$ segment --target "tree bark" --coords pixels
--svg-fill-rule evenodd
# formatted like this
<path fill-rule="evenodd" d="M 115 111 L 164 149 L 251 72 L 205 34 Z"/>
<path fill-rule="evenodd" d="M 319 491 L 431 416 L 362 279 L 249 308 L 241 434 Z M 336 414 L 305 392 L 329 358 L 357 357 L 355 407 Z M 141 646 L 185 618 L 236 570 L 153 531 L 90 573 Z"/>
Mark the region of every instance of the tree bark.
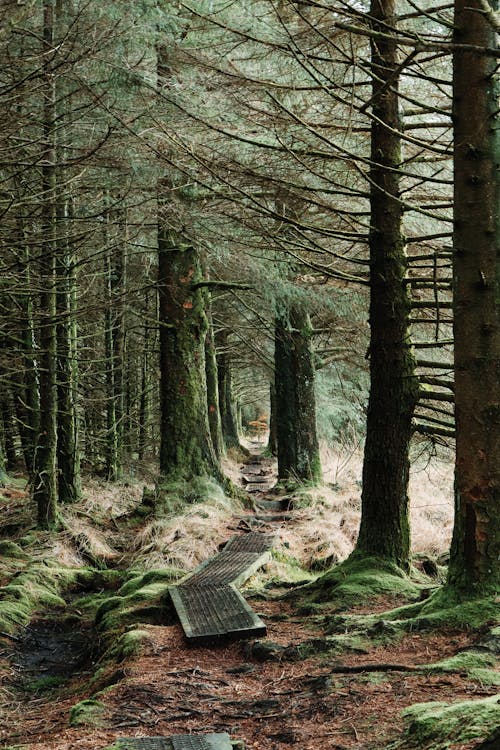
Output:
<path fill-rule="evenodd" d="M 239 448 L 240 444 L 236 412 L 233 396 L 232 382 L 231 363 L 230 357 L 228 353 L 228 340 L 227 331 L 221 331 L 217 338 L 217 344 L 218 352 L 217 357 L 218 379 L 219 404 L 221 419 L 222 431 L 225 447 L 228 448 L 234 447 Z"/>
<path fill-rule="evenodd" d="M 75 259 L 67 237 L 68 225 L 71 215 L 68 201 L 61 200 L 59 206 L 57 269 L 58 288 L 57 293 L 57 305 L 58 321 L 57 325 L 58 397 L 58 432 L 57 455 L 59 501 L 63 503 L 75 503 L 81 495 L 79 426 L 77 406 L 78 390 L 77 329 Z"/>
<path fill-rule="evenodd" d="M 184 244 L 171 232 L 160 224 L 159 231 L 159 309 L 160 331 L 160 397 L 161 419 L 160 470 L 163 476 L 179 478 L 191 478 L 196 475 L 210 475 L 220 478 L 221 474 L 212 443 L 208 418 L 205 364 L 205 340 L 208 323 L 206 313 L 205 291 L 193 287 L 201 278 L 201 268 L 198 253 L 192 246 Z"/>
<path fill-rule="evenodd" d="M 500 541 L 500 300 L 500 195 L 499 183 L 500 129 L 498 106 L 499 82 L 495 59 L 461 48 L 455 51 L 453 69 L 454 174 L 454 257 L 455 421 L 456 425 L 455 518 L 449 572 L 449 584 L 466 594 L 498 590 L 500 583 L 500 567 L 498 556 Z M 479 47 L 496 47 L 497 35 L 482 11 L 484 5 L 478 0 L 455 0 L 454 41 L 458 44 L 469 44 Z M 489 2 L 493 10 L 498 10 L 498 2 Z"/>
<path fill-rule="evenodd" d="M 285 309 L 276 317 L 275 332 L 275 372 L 277 449 L 278 463 L 278 478 L 317 482 L 321 480 L 321 467 L 316 427 L 316 409 L 315 405 L 313 356 L 311 344 L 312 330 L 308 314 L 298 305 L 292 305 Z"/>
<path fill-rule="evenodd" d="M 124 312 L 125 258 L 124 244 L 121 237 L 118 239 L 111 230 L 111 218 L 108 213 L 107 222 L 106 241 L 112 245 L 107 249 L 105 260 L 105 272 L 107 296 L 105 319 L 106 395 L 107 428 L 105 457 L 107 478 L 111 481 L 116 481 L 122 477 L 124 396 L 123 375 L 124 340 Z M 118 251 L 114 248 L 118 242 Z"/>
<path fill-rule="evenodd" d="M 275 384 L 273 381 L 270 385 L 270 407 L 269 428 L 268 447 L 268 451 L 272 456 L 277 457 L 278 446 L 277 441 L 277 426 L 276 403 L 276 389 Z"/>
<path fill-rule="evenodd" d="M 55 138 L 56 116 L 56 94 L 55 77 L 50 67 L 53 50 L 55 17 L 53 0 L 49 0 L 43 4 L 43 53 L 44 57 L 43 110 L 42 196 L 41 221 L 41 243 L 40 274 L 41 278 L 40 309 L 40 354 L 39 359 L 40 421 L 34 458 L 33 487 L 33 496 L 37 506 L 39 528 L 50 528 L 56 525 L 57 517 L 57 483 L 56 460 L 57 430 L 57 378 L 56 287 L 55 269 L 57 225 L 56 208 L 56 157 Z"/>
<path fill-rule="evenodd" d="M 418 398 L 418 381 L 415 377 L 409 330 L 410 302 L 404 281 L 406 269 L 405 241 L 402 232 L 403 209 L 399 198 L 400 192 L 398 171 L 401 162 L 400 123 L 397 70 L 398 66 L 397 46 L 386 30 L 396 25 L 395 0 L 372 0 L 370 14 L 373 30 L 385 32 L 383 37 L 371 39 L 372 69 L 372 107 L 370 189 L 371 219 L 369 240 L 370 254 L 370 373 L 371 377 L 363 471 L 362 516 L 356 552 L 383 557 L 393 561 L 404 569 L 408 568 L 409 545 L 408 497 L 409 460 L 408 456 L 413 412 Z"/>
<path fill-rule="evenodd" d="M 205 365 L 206 373 L 208 417 L 212 442 L 215 454 L 218 461 L 223 455 L 225 450 L 220 411 L 219 400 L 218 369 L 213 327 L 210 310 L 208 310 L 208 328 L 205 343 Z"/>

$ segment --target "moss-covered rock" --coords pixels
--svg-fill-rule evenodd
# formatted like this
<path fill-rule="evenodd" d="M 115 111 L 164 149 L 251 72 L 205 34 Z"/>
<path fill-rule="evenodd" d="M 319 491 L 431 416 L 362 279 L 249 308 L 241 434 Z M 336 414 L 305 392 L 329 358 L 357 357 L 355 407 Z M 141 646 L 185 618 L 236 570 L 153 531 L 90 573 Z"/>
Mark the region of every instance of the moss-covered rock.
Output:
<path fill-rule="evenodd" d="M 86 699 L 76 704 L 71 708 L 69 720 L 69 724 L 74 727 L 81 726 L 102 726 L 105 722 L 106 706 L 101 702 L 94 699 Z"/>
<path fill-rule="evenodd" d="M 458 702 L 451 704 L 442 702 L 415 704 L 401 713 L 408 723 L 402 742 L 396 743 L 395 747 L 414 748 L 420 750 L 424 747 L 428 750 L 445 750 L 451 744 L 486 738 L 489 733 L 498 726 L 500 714 L 500 699 L 498 695 L 475 701 Z"/>
<path fill-rule="evenodd" d="M 71 577 L 69 571 L 42 565 L 33 567 L 17 575 L 11 583 L 0 589 L 0 630 L 12 634 L 20 627 L 27 624 L 37 610 L 46 607 L 63 607 L 65 602 L 59 593 Z"/>
<path fill-rule="evenodd" d="M 135 656 L 139 653 L 146 642 L 150 640 L 150 634 L 146 630 L 138 628 L 134 628 L 122 634 L 111 646 L 105 654 L 105 658 L 117 662 L 121 662 L 128 658 Z"/>
<path fill-rule="evenodd" d="M 116 633 L 128 626 L 142 622 L 157 622 L 168 621 L 173 614 L 173 610 L 168 593 L 169 586 L 183 574 L 181 570 L 170 568 L 150 571 L 142 575 L 135 573 L 124 583 L 115 596 L 109 597 L 103 601 L 96 612 L 95 623 L 99 630 L 104 633 Z"/>

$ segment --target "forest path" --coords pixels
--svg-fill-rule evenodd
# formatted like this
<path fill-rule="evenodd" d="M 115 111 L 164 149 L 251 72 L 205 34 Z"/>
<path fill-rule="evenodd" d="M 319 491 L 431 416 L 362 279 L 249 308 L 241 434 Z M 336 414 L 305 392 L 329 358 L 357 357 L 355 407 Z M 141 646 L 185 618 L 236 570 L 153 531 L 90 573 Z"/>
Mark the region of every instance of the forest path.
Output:
<path fill-rule="evenodd" d="M 227 543 L 219 554 L 207 560 L 178 585 L 170 588 L 170 595 L 188 641 L 192 644 L 213 643 L 221 639 L 258 637 L 266 634 L 266 627 L 262 620 L 254 613 L 236 587 L 241 584 L 270 559 L 270 552 L 274 539 L 272 535 L 256 532 L 251 532 L 247 534 L 235 536 Z"/>
<path fill-rule="evenodd" d="M 413 704 L 439 700 L 453 703 L 496 694 L 497 688 L 465 673 L 439 673 L 417 668 L 464 652 L 478 637 L 472 632 L 412 632 L 395 641 L 346 640 L 341 652 L 328 650 L 297 658 L 298 649 L 303 643 L 325 641 L 325 620 L 297 609 L 292 600 L 282 598 L 282 583 L 270 574 L 262 593 L 255 592 L 247 598 L 255 612 L 266 623 L 267 641 L 223 641 L 194 647 L 187 640 L 180 624 L 173 620 L 150 623 L 136 621 L 142 637 L 140 651 L 121 657 L 119 662 L 105 659 L 78 673 L 58 687 L 27 691 L 16 690 L 12 681 L 7 680 L 0 695 L 0 746 L 25 750 L 118 750 L 172 750 L 171 738 L 178 735 L 203 736 L 225 733 L 234 741 L 244 742 L 247 750 L 382 750 L 401 735 L 403 723 L 400 710 Z M 298 507 L 289 522 L 274 510 L 263 511 L 258 505 L 283 501 L 279 488 L 272 486 L 275 476 L 271 459 L 252 455 L 240 469 L 244 477 L 266 477 L 266 482 L 247 482 L 261 486 L 251 494 L 255 513 L 233 517 L 219 539 L 239 531 L 243 541 L 252 531 L 287 534 L 302 512 Z M 353 607 L 353 614 L 382 612 L 404 602 L 391 597 Z M 89 708 L 96 711 L 85 722 L 70 725 L 71 710 L 80 700 L 90 700 Z M 387 663 L 407 664 L 413 670 L 406 672 L 375 672 L 374 665 Z M 476 750 L 476 740 L 453 745 L 453 750 Z M 338 673 L 338 662 L 358 672 Z M 275 515 L 280 515 L 280 521 L 270 520 Z"/>

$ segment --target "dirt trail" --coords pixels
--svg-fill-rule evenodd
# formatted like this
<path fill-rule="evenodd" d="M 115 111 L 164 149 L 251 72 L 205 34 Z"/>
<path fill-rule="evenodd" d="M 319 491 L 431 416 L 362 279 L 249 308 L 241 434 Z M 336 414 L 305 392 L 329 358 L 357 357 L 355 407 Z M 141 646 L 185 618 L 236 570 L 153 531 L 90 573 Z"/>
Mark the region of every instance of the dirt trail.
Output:
<path fill-rule="evenodd" d="M 76 676 L 55 692 L 35 695 L 17 691 L 7 683 L 0 700 L 4 718 L 0 727 L 0 746 L 36 750 L 101 750 L 120 737 L 167 736 L 190 733 L 228 732 L 233 739 L 242 739 L 249 750 L 284 750 L 293 746 L 300 750 L 381 750 L 402 731 L 401 708 L 420 702 L 466 700 L 496 693 L 493 689 L 463 675 L 395 672 L 332 674 L 332 667 L 340 663 L 350 665 L 394 663 L 416 666 L 451 656 L 471 643 L 475 636 L 461 632 L 413 633 L 388 646 L 366 647 L 353 645 L 341 654 L 324 653 L 299 661 L 288 661 L 240 641 L 214 647 L 188 647 L 180 625 L 144 625 L 147 636 L 140 655 L 105 667 L 90 691 L 87 675 Z M 268 626 L 267 641 L 284 646 L 295 646 L 309 639 L 322 637 L 321 620 L 299 615 L 288 601 L 257 598 L 247 600 Z M 260 485 L 260 489 L 250 488 L 257 510 L 236 521 L 241 531 L 278 529 L 294 511 L 262 506 L 262 502 L 280 502 L 280 496 L 271 488 L 275 478 L 271 463 L 254 455 L 244 464 L 245 485 Z M 70 709 L 76 702 L 92 697 L 104 706 L 93 724 L 69 727 Z M 394 605 L 394 599 L 377 602 L 381 611 Z M 449 750 L 470 750 L 476 743 L 451 746 Z M 266 482 L 256 482 L 255 478 L 266 478 Z"/>

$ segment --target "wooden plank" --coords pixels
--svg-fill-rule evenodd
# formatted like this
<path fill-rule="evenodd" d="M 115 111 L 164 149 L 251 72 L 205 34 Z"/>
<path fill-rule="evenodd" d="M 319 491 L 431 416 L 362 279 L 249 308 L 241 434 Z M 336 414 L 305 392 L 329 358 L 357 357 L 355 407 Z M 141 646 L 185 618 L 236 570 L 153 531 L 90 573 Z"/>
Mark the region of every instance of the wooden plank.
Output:
<path fill-rule="evenodd" d="M 174 735 L 171 737 L 164 737 L 160 736 L 150 737 L 118 738 L 116 743 L 120 750 L 232 750 L 232 746 L 230 738 L 227 733 L 210 733 L 203 735 Z"/>
<path fill-rule="evenodd" d="M 213 643 L 220 639 L 260 637 L 266 634 L 266 626 L 262 621 L 253 611 L 239 592 L 232 585 L 214 586 L 205 584 L 201 586 L 179 586 L 170 588 L 169 592 L 177 612 L 186 637 L 190 643 L 206 644 Z"/>
<path fill-rule="evenodd" d="M 266 627 L 260 618 L 256 615 L 235 587 L 240 585 L 269 560 L 274 535 L 255 532 L 250 533 L 233 537 L 219 554 L 206 561 L 178 584 L 169 589 L 170 596 L 178 615 L 186 637 L 190 643 L 212 643 L 219 639 L 259 637 L 266 634 Z"/>
<path fill-rule="evenodd" d="M 172 743 L 174 750 L 232 750 L 230 736 L 226 733 L 212 733 L 203 735 L 174 735 L 172 738 Z"/>

